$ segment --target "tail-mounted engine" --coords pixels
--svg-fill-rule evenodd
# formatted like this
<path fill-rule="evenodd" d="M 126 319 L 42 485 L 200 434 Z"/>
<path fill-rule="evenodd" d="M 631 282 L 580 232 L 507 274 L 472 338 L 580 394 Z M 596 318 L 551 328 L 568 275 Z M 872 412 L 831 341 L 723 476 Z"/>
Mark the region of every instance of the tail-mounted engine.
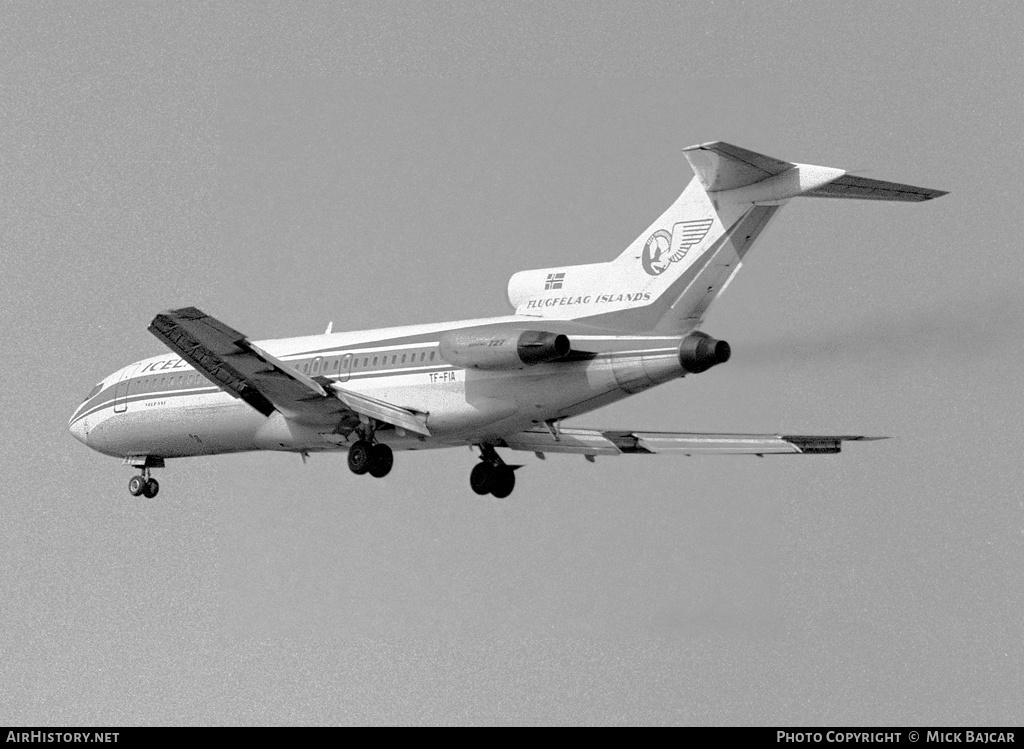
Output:
<path fill-rule="evenodd" d="M 458 367 L 482 369 L 521 369 L 526 366 L 552 361 L 568 355 L 570 348 L 570 341 L 566 335 L 541 331 L 494 327 L 481 327 L 446 332 L 441 335 L 439 343 L 440 356 L 447 362 Z"/>
<path fill-rule="evenodd" d="M 728 342 L 717 340 L 702 332 L 694 332 L 683 339 L 679 349 L 679 360 L 681 365 L 686 372 L 694 374 L 704 372 L 714 366 L 727 362 L 731 355 L 731 348 Z"/>

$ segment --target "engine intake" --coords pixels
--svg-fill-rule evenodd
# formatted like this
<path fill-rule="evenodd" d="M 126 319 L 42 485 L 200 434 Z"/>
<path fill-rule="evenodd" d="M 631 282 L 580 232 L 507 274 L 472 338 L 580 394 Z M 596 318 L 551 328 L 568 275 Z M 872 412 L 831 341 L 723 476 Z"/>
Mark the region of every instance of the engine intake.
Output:
<path fill-rule="evenodd" d="M 568 354 L 570 350 L 570 341 L 566 335 L 534 330 L 482 327 L 445 332 L 440 338 L 439 345 L 441 357 L 451 364 L 461 367 L 483 369 L 518 369 L 528 366 L 552 361 Z"/>
<path fill-rule="evenodd" d="M 695 374 L 704 372 L 714 366 L 727 362 L 731 355 L 731 347 L 727 342 L 715 339 L 703 332 L 695 332 L 683 339 L 679 349 L 679 358 L 681 366 L 689 373 Z"/>

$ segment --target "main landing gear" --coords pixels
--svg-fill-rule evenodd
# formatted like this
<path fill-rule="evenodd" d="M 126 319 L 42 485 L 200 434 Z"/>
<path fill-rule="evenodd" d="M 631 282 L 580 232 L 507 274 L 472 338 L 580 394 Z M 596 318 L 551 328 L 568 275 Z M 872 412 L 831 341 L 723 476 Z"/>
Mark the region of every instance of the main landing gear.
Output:
<path fill-rule="evenodd" d="M 481 455 L 481 461 L 473 469 L 470 476 L 470 486 L 477 495 L 485 495 L 490 494 L 499 499 L 507 497 L 512 493 L 515 485 L 515 477 L 514 472 L 519 466 L 506 465 L 491 445 L 480 445 Z"/>
<path fill-rule="evenodd" d="M 358 475 L 369 474 L 376 478 L 383 478 L 391 471 L 394 461 L 392 449 L 386 444 L 371 442 L 365 439 L 360 439 L 351 445 L 348 452 L 348 465 L 351 471 Z"/>
<path fill-rule="evenodd" d="M 132 496 L 137 497 L 143 495 L 148 498 L 155 498 L 159 490 L 159 484 L 155 478 L 149 477 L 149 468 L 143 468 L 143 474 L 132 477 L 129 482 L 129 492 Z"/>

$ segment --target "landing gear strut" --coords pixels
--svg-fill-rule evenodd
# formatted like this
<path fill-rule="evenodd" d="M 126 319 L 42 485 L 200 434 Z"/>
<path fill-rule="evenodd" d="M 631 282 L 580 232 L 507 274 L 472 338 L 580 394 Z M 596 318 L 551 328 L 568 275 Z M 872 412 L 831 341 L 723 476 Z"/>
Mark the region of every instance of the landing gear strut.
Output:
<path fill-rule="evenodd" d="M 394 463 L 393 452 L 387 444 L 373 442 L 373 430 L 369 429 L 362 433 L 360 438 L 350 446 L 348 453 L 348 465 L 351 471 L 358 475 L 363 475 L 368 473 L 375 478 L 382 478 L 390 472 Z"/>
<path fill-rule="evenodd" d="M 491 494 L 498 499 L 508 497 L 512 492 L 515 485 L 515 479 L 514 470 L 520 466 L 506 465 L 491 445 L 480 445 L 481 455 L 481 462 L 474 467 L 470 476 L 470 485 L 473 491 L 479 495 Z"/>

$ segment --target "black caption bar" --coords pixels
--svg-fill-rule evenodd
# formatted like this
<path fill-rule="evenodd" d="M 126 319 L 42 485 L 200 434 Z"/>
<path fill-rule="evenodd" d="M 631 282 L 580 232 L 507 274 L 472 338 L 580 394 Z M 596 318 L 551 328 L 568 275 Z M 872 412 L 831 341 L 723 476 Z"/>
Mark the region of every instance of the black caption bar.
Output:
<path fill-rule="evenodd" d="M 981 744 L 1017 745 L 1018 728 L 938 728 L 924 727 L 908 728 L 836 727 L 796 728 L 737 727 L 690 727 L 686 731 L 714 733 L 721 737 L 727 734 L 748 744 L 767 745 L 827 745 L 894 744 L 906 746 L 935 746 L 941 744 Z M 145 741 L 151 742 L 156 731 L 176 730 L 193 732 L 211 729 L 202 727 L 181 728 L 155 727 L 113 728 L 0 727 L 1 749 L 20 744 L 74 744 L 131 745 Z M 222 730 L 234 731 L 255 729 L 234 727 Z"/>

